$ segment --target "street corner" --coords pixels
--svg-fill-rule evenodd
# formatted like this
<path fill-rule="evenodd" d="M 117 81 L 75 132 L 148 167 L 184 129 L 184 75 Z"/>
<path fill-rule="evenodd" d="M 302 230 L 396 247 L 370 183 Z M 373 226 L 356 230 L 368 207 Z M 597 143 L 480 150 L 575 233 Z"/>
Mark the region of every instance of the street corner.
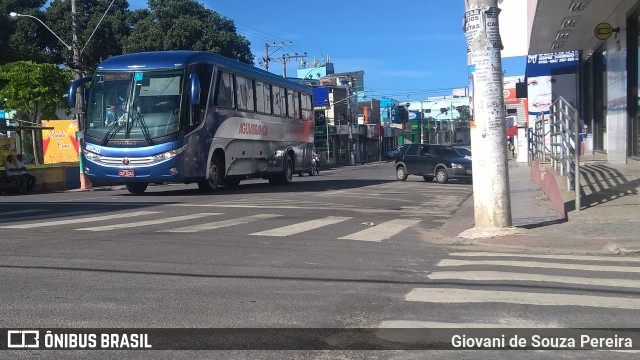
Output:
<path fill-rule="evenodd" d="M 486 228 L 474 227 L 461 232 L 458 236 L 458 238 L 472 241 L 481 240 L 491 239 L 495 238 L 500 237 L 510 236 L 523 234 L 523 230 L 518 228 L 513 227 L 492 229 Z"/>
<path fill-rule="evenodd" d="M 612 242 L 608 244 L 605 248 L 606 251 L 611 254 L 619 255 L 636 256 L 640 257 L 640 241 L 631 242 L 619 241 L 615 241 L 617 242 Z"/>

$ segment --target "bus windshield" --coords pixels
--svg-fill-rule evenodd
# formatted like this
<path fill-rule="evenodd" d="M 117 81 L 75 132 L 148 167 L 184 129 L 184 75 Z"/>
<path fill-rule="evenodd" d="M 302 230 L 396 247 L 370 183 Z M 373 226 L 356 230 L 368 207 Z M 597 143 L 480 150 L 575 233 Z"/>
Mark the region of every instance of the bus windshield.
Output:
<path fill-rule="evenodd" d="M 86 128 L 87 136 L 103 139 L 101 144 L 105 145 L 112 139 L 145 140 L 151 145 L 155 143 L 153 139 L 176 133 L 180 127 L 182 80 L 183 73 L 179 71 L 168 72 L 110 72 L 96 73 L 92 82 L 91 91 L 87 111 L 87 124 Z"/>

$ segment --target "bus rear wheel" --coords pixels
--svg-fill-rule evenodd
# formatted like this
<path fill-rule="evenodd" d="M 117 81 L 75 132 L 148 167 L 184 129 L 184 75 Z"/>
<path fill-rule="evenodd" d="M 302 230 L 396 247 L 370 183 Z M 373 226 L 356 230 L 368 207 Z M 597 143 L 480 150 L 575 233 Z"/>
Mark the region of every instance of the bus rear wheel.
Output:
<path fill-rule="evenodd" d="M 125 185 L 128 191 L 133 194 L 140 194 L 144 193 L 147 188 L 148 184 L 149 183 L 143 182 L 127 182 L 129 183 L 125 183 Z"/>
<path fill-rule="evenodd" d="M 204 192 L 212 192 L 216 190 L 220 184 L 220 168 L 217 159 L 213 156 L 210 166 L 209 171 L 209 175 L 207 179 L 202 181 L 198 181 L 198 185 L 199 189 Z"/>
<path fill-rule="evenodd" d="M 288 184 L 292 182 L 293 174 L 294 170 L 293 169 L 293 162 L 291 156 L 286 156 L 283 162 L 283 169 L 281 173 L 275 177 L 269 179 L 269 183 L 280 184 Z"/>

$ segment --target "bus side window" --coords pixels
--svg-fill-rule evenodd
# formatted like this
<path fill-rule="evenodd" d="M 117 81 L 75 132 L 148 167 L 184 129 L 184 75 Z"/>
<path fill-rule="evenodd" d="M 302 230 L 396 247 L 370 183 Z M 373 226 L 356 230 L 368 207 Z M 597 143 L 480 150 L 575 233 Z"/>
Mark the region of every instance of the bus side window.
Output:
<path fill-rule="evenodd" d="M 259 113 L 267 114 L 271 114 L 271 86 L 272 85 L 258 81 L 256 83 L 256 108 Z"/>
<path fill-rule="evenodd" d="M 253 112 L 255 108 L 254 103 L 254 80 L 238 76 L 236 76 L 236 95 L 238 106 L 238 110 L 243 110 Z"/>
<path fill-rule="evenodd" d="M 302 116 L 303 120 L 309 121 L 313 120 L 313 116 L 312 105 L 311 96 L 307 94 L 303 94 L 301 100 Z"/>
<path fill-rule="evenodd" d="M 203 64 L 199 64 L 192 67 L 192 71 L 196 72 L 200 81 L 200 104 L 190 111 L 189 112 L 189 126 L 194 127 L 200 124 L 204 120 L 211 83 L 213 69 L 213 65 Z"/>
<path fill-rule="evenodd" d="M 233 83 L 233 75 L 222 71 L 219 78 L 219 82 L 217 90 L 216 103 L 217 106 L 227 108 L 235 108 L 234 94 Z"/>
<path fill-rule="evenodd" d="M 273 93 L 273 115 L 277 116 L 286 117 L 286 110 L 285 89 L 275 86 L 272 87 Z"/>
<path fill-rule="evenodd" d="M 290 118 L 295 118 L 296 112 L 295 114 L 294 99 L 294 92 L 291 90 L 287 89 L 286 91 L 287 105 L 287 116 Z"/>
<path fill-rule="evenodd" d="M 293 93 L 293 100 L 294 114 L 294 118 L 299 119 L 301 119 L 301 114 L 300 97 L 300 93 L 296 91 L 294 92 Z"/>

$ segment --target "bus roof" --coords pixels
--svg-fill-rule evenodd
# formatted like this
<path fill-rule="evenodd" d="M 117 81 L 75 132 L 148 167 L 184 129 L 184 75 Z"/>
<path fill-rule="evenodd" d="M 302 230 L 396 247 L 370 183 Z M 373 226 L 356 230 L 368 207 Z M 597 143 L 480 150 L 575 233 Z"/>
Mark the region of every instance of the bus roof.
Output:
<path fill-rule="evenodd" d="M 271 83 L 278 84 L 301 91 L 310 92 L 310 87 L 284 78 L 257 68 L 251 65 L 216 54 L 210 52 L 178 50 L 176 51 L 164 51 L 133 53 L 116 56 L 109 58 L 98 65 L 97 71 L 144 71 L 165 70 L 182 69 L 191 64 L 204 63 L 217 65 L 225 68 L 233 72 L 239 72 L 255 78 L 263 79 Z"/>

